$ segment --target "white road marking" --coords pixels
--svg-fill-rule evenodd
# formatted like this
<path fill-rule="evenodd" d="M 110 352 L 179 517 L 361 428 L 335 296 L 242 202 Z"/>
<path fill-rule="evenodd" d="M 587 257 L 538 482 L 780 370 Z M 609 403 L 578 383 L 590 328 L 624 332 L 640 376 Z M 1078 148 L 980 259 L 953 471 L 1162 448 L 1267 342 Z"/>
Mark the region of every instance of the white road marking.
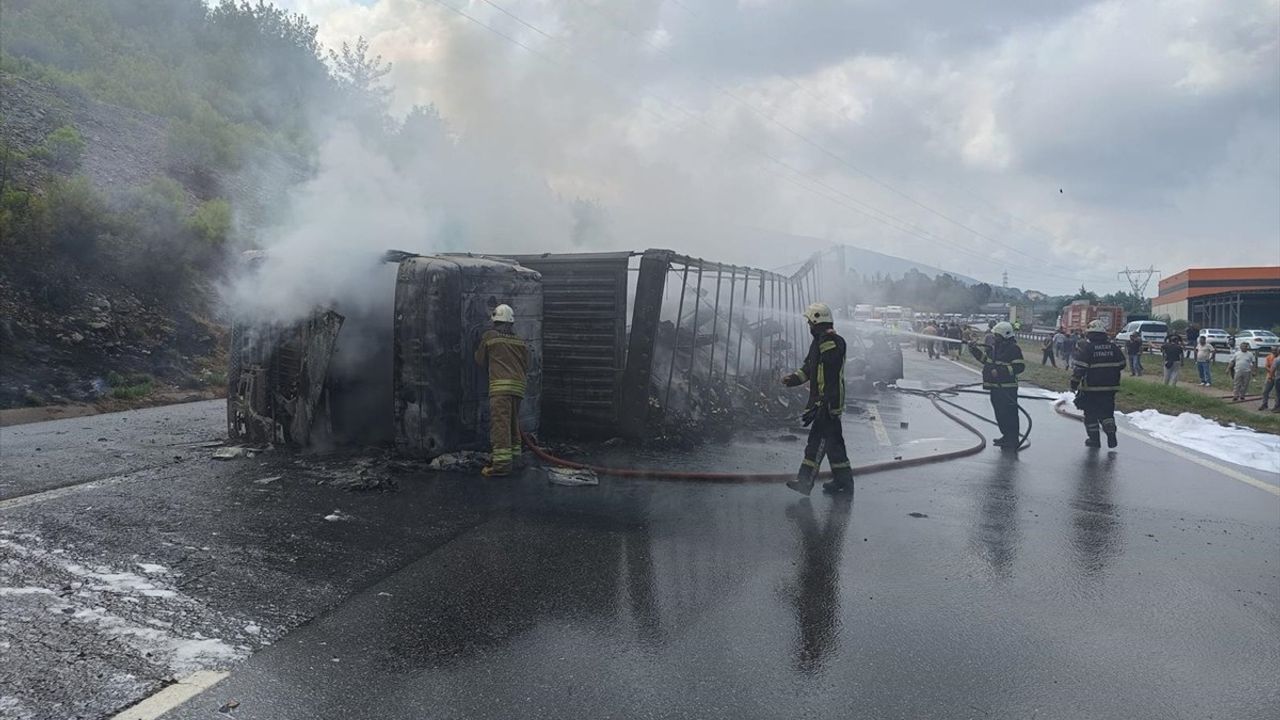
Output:
<path fill-rule="evenodd" d="M 123 475 L 62 487 L 0 501 L 0 511 L 13 509 L 27 505 L 54 499 L 88 490 L 100 488 L 120 482 L 131 476 Z"/>
<path fill-rule="evenodd" d="M 158 692 L 130 708 L 113 716 L 111 720 L 154 720 L 189 699 L 212 687 L 227 677 L 230 672 L 205 670 L 195 672 Z"/>
<path fill-rule="evenodd" d="M 869 418 L 876 435 L 878 441 L 880 445 L 885 446 L 891 445 L 891 441 L 884 425 L 877 412 L 869 412 Z"/>
<path fill-rule="evenodd" d="M 967 371 L 977 375 L 981 376 L 981 371 L 955 360 L 948 359 L 948 362 Z"/>

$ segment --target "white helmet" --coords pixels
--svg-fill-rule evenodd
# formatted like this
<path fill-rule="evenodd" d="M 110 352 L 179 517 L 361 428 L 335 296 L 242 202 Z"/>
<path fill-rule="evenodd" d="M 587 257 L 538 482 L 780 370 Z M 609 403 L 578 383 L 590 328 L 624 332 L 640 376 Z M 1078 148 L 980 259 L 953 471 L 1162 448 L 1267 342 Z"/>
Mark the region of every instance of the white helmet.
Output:
<path fill-rule="evenodd" d="M 514 311 L 509 305 L 501 304 L 494 308 L 491 320 L 494 322 L 514 323 Z"/>
<path fill-rule="evenodd" d="M 993 334 L 1002 338 L 1012 338 L 1014 335 L 1014 329 L 1011 323 L 1003 321 L 995 324 L 992 330 Z"/>
<path fill-rule="evenodd" d="M 812 324 L 833 323 L 833 316 L 829 306 L 823 303 L 816 302 L 809 305 L 804 312 L 804 316 L 807 321 Z"/>
<path fill-rule="evenodd" d="M 1088 323 L 1086 330 L 1087 333 L 1107 333 L 1108 331 L 1107 325 L 1102 319 L 1095 319 Z"/>

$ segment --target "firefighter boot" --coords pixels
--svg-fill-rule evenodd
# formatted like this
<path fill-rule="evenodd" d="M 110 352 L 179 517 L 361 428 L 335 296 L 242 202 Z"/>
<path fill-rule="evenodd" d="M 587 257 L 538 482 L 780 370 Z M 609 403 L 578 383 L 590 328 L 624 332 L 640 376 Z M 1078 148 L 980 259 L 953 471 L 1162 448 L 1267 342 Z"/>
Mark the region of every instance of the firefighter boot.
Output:
<path fill-rule="evenodd" d="M 1086 426 L 1087 438 L 1084 445 L 1089 448 L 1101 448 L 1100 435 L 1100 429 L 1099 424 L 1095 421 L 1087 421 Z"/>
<path fill-rule="evenodd" d="M 808 496 L 812 490 L 817 469 L 815 465 L 810 460 L 806 459 L 799 470 L 795 479 L 786 482 L 787 487 L 803 495 Z"/>
<path fill-rule="evenodd" d="M 853 475 L 850 468 L 846 467 L 844 468 L 836 468 L 832 470 L 833 479 L 822 486 L 823 492 L 829 494 L 852 493 L 854 489 Z"/>
<path fill-rule="evenodd" d="M 1107 439 L 1107 446 L 1112 449 L 1116 448 L 1118 444 L 1117 434 L 1117 430 L 1114 418 L 1106 418 L 1101 421 L 1102 430 L 1105 432 Z"/>

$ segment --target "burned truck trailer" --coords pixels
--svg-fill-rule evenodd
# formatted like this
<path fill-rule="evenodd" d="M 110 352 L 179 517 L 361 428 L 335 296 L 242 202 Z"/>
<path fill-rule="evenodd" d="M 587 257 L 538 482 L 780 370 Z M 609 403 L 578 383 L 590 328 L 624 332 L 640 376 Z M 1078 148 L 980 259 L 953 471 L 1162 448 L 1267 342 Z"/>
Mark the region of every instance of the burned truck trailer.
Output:
<path fill-rule="evenodd" d="M 486 372 L 475 364 L 473 353 L 496 305 L 506 303 L 516 309 L 516 333 L 529 344 L 530 363 L 525 400 L 521 408 L 521 426 L 532 433 L 539 424 L 542 368 L 541 335 L 542 298 L 539 274 L 510 260 L 466 255 L 418 255 L 394 252 L 387 257 L 395 261 L 394 283 L 373 269 L 368 282 L 385 285 L 385 300 L 345 312 L 342 298 L 304 320 L 283 324 L 246 316 L 234 317 L 228 379 L 228 434 L 232 440 L 249 443 L 316 447 L 331 444 L 393 444 L 401 454 L 427 458 L 455 450 L 485 448 L 489 440 Z"/>
<path fill-rule="evenodd" d="M 292 409 L 274 400 L 282 387 L 306 388 L 317 421 L 334 428 L 337 441 L 351 441 L 351 430 L 380 428 L 363 438 L 380 437 L 406 455 L 422 457 L 487 445 L 488 412 L 486 374 L 471 359 L 495 305 L 506 302 L 516 311 L 516 333 L 530 344 L 531 356 L 526 401 L 521 405 L 522 428 L 572 438 L 640 437 L 681 432 L 680 428 L 736 427 L 749 416 L 796 416 L 804 398 L 781 390 L 776 378 L 800 365 L 810 339 L 801 314 L 806 305 L 829 294 L 841 295 L 844 271 L 830 272 L 816 255 L 791 275 L 704 260 L 658 248 L 641 252 L 540 254 L 507 256 L 387 254 L 396 263 L 393 296 L 384 310 L 385 332 L 349 337 L 353 327 L 370 326 L 371 320 L 343 324 L 336 340 L 337 358 L 351 344 L 378 346 L 354 372 L 350 363 L 330 363 L 328 380 L 311 394 L 326 367 L 324 358 L 306 358 L 307 383 L 298 379 L 303 366 L 295 356 L 325 352 L 300 325 L 298 340 L 280 345 L 235 343 L 232 362 L 277 384 L 273 386 L 232 384 L 229 401 L 230 433 L 236 439 L 304 444 L 326 434 L 317 432 L 249 432 L 266 425 L 243 420 Z M 850 376 L 871 375 L 866 345 L 850 331 Z M 357 406 L 362 398 L 378 417 L 355 423 L 329 416 Z M 294 412 L 276 427 L 296 428 L 301 421 Z"/>

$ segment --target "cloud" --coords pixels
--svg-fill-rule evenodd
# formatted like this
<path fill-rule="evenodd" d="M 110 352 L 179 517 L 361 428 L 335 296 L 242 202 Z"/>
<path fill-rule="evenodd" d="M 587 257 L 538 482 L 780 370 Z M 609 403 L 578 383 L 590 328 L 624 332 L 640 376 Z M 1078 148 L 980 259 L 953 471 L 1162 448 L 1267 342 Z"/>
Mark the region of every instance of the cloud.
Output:
<path fill-rule="evenodd" d="M 465 186 L 516 227 L 562 233 L 563 223 L 521 220 L 557 214 L 537 206 L 585 197 L 600 202 L 614 230 L 597 242 L 624 247 L 668 246 L 730 261 L 777 265 L 794 260 L 795 248 L 743 242 L 744 228 L 810 235 L 914 258 L 990 281 L 1007 269 L 1013 284 L 1061 293 L 1084 283 L 1103 291 L 1121 287 L 1113 272 L 1124 265 L 1153 263 L 1170 273 L 1191 265 L 1276 263 L 1280 238 L 1280 1 L 1154 0 L 1036 3 L 1011 0 L 835 3 L 493 0 L 289 0 L 318 24 L 328 46 L 362 35 L 394 66 L 395 111 L 430 103 L 484 161 L 472 178 L 520 176 L 520 187 L 546 190 L 505 196 L 480 179 Z M 524 232 L 519 242 L 552 249 L 565 243 Z"/>

